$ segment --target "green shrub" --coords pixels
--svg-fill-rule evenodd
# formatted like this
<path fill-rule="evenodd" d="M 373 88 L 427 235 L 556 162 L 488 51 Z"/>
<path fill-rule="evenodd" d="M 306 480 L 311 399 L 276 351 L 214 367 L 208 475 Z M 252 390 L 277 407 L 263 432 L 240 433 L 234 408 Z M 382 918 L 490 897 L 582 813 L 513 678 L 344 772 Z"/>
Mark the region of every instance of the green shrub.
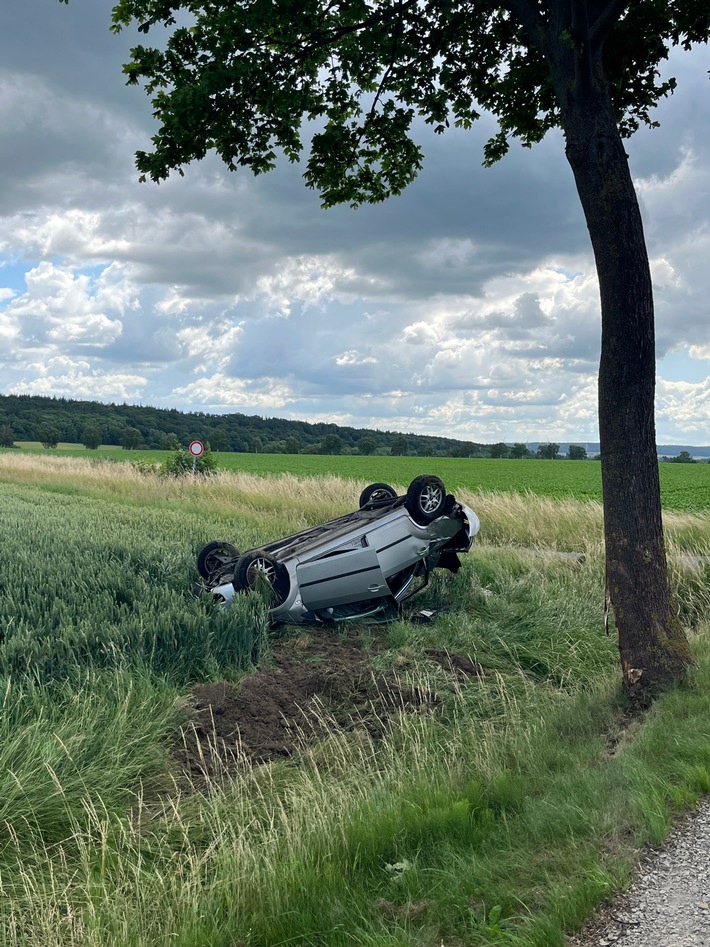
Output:
<path fill-rule="evenodd" d="M 202 455 L 196 458 L 188 451 L 181 448 L 175 450 L 161 466 L 160 472 L 166 476 L 183 477 L 194 473 L 204 476 L 208 476 L 215 472 L 218 467 L 217 461 L 212 453 L 208 442 Z"/>

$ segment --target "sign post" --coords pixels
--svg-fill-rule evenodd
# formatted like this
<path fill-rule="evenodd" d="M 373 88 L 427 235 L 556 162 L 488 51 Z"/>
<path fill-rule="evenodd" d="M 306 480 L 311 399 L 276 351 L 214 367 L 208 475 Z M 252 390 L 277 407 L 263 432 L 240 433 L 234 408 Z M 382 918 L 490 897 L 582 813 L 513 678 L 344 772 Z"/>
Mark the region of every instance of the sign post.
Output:
<path fill-rule="evenodd" d="M 197 458 L 203 454 L 204 450 L 204 446 L 202 442 L 198 440 L 193 440 L 189 446 L 189 451 L 193 458 L 192 472 L 194 476 L 196 472 L 196 466 Z"/>

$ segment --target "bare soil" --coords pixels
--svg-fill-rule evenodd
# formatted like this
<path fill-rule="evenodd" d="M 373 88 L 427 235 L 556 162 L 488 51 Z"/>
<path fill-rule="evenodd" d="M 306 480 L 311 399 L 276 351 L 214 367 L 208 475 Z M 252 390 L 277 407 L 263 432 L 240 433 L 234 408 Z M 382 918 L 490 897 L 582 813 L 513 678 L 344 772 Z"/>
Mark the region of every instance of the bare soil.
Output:
<path fill-rule="evenodd" d="M 400 670 L 376 671 L 370 662 L 377 651 L 355 632 L 346 639 L 335 633 L 321 630 L 273 640 L 270 666 L 254 671 L 235 684 L 228 682 L 198 684 L 189 692 L 193 710 L 190 726 L 184 729 L 182 743 L 176 750 L 177 761 L 195 783 L 226 776 L 244 767 L 288 758 L 322 737 L 330 730 L 363 731 L 377 739 L 384 733 L 392 716 L 402 713 L 430 712 L 442 702 L 438 694 L 429 689 L 411 685 Z M 443 667 L 456 682 L 482 674 L 482 669 L 465 656 L 442 650 L 428 650 L 427 658 Z"/>

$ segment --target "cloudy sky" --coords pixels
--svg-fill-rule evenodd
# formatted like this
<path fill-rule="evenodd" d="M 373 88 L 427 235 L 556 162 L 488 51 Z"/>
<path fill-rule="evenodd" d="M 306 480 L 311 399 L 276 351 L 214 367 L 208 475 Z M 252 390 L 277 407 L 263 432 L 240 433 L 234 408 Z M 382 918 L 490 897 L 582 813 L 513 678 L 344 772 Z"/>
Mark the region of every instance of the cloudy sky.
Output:
<path fill-rule="evenodd" d="M 299 166 L 286 165 L 256 180 L 246 171 L 231 174 L 212 158 L 159 185 L 138 183 L 132 157 L 154 132 L 148 99 L 139 87 L 126 87 L 120 69 L 136 36 L 109 34 L 111 0 L 71 0 L 68 8 L 52 0 L 4 0 L 0 16 L 0 392 L 54 395 L 222 413 L 231 411 L 450 436 L 478 441 L 597 440 L 596 383 L 600 333 L 597 291 L 587 234 L 559 135 L 551 135 L 531 152 L 517 148 L 492 171 L 481 168 L 481 148 L 493 125 L 484 118 L 474 130 L 437 136 L 421 128 L 425 170 L 403 196 L 373 208 L 320 210 L 318 196 L 304 187 Z M 710 49 L 674 56 L 668 70 L 680 81 L 676 95 L 659 109 L 660 130 L 638 132 L 627 147 L 642 203 L 656 290 L 658 375 L 657 430 L 659 443 L 710 444 Z"/>

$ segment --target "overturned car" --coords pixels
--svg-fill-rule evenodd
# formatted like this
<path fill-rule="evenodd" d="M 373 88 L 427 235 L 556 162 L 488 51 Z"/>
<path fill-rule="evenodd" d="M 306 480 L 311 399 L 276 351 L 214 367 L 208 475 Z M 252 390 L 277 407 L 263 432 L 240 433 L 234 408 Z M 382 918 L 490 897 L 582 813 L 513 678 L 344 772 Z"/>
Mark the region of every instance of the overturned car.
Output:
<path fill-rule="evenodd" d="M 480 525 L 476 513 L 447 492 L 442 481 L 433 475 L 422 475 L 413 480 L 403 497 L 386 483 L 372 483 L 360 495 L 359 510 L 241 554 L 231 543 L 217 540 L 206 545 L 197 556 L 197 567 L 203 581 L 195 591 L 211 593 L 217 600 L 229 604 L 236 593 L 270 588 L 272 605 L 269 616 L 274 623 L 312 624 L 357 619 L 386 620 L 400 616 L 402 603 L 424 587 L 436 566 L 456 572 L 461 564 L 457 554 L 469 550 Z"/>

